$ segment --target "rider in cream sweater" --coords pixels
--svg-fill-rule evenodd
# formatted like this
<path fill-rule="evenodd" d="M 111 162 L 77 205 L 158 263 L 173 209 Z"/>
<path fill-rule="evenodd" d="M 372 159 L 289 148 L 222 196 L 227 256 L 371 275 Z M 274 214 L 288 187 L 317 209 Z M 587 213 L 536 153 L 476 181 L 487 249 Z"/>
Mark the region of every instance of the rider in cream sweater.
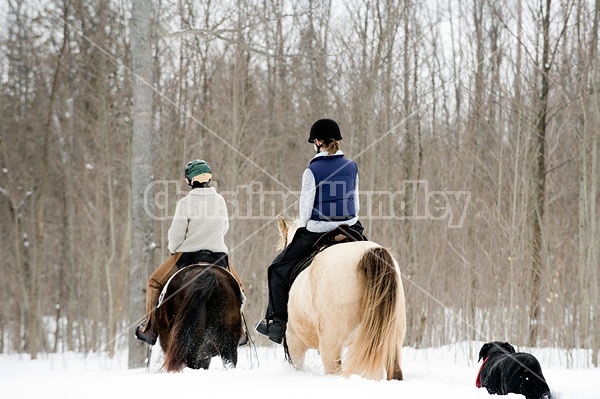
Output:
<path fill-rule="evenodd" d="M 152 346 L 156 342 L 157 336 L 153 324 L 154 312 L 158 304 L 160 293 L 167 282 L 180 268 L 199 263 L 207 263 L 223 267 L 229 270 L 237 281 L 243 292 L 244 287 L 238 274 L 229 261 L 228 252 L 224 239 L 229 227 L 228 215 L 224 198 L 214 188 L 209 186 L 212 176 L 211 167 L 203 160 L 193 160 L 188 163 L 185 170 L 186 181 L 191 188 L 190 192 L 177 203 L 173 220 L 168 233 L 168 246 L 171 256 L 152 273 L 148 280 L 146 295 L 146 318 L 136 329 L 136 337 Z"/>
<path fill-rule="evenodd" d="M 226 253 L 229 251 L 223 239 L 229 228 L 228 214 L 224 198 L 218 193 L 214 187 L 193 188 L 188 194 L 177 203 L 173 220 L 168 233 L 168 248 L 171 253 L 184 252 L 195 252 L 201 250 Z"/>

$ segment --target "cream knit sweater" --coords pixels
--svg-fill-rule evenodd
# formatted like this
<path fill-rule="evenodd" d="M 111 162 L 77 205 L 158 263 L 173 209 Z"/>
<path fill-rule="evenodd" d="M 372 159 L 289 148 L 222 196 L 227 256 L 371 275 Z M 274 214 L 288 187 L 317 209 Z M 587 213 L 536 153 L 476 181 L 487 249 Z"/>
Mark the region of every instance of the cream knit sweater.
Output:
<path fill-rule="evenodd" d="M 168 248 L 171 253 L 180 252 L 195 252 L 201 250 L 209 250 L 215 252 L 228 252 L 224 237 L 229 227 L 228 214 L 224 198 L 216 192 L 214 187 L 193 189 L 177 203 L 173 220 L 168 232 Z"/>

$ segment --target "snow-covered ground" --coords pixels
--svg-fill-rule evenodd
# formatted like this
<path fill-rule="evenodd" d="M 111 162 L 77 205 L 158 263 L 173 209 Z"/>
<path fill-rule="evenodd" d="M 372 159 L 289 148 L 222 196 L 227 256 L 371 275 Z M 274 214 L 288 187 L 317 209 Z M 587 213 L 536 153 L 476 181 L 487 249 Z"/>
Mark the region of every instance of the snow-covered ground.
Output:
<path fill-rule="evenodd" d="M 147 373 L 146 369 L 127 370 L 126 352 L 112 359 L 100 354 L 84 356 L 75 353 L 43 355 L 33 361 L 24 355 L 0 355 L 0 398 L 41 398 L 48 399 L 87 398 L 117 399 L 178 398 L 241 398 L 279 399 L 300 398 L 304 399 L 357 397 L 362 398 L 461 398 L 490 398 L 486 390 L 475 388 L 475 380 L 478 369 L 477 355 L 481 342 L 472 342 L 434 348 L 421 349 L 403 348 L 404 381 L 369 381 L 356 376 L 348 378 L 324 375 L 317 352 L 309 352 L 305 369 L 299 372 L 285 362 L 281 346 L 257 347 L 256 351 L 246 347 L 240 349 L 238 367 L 234 370 L 224 370 L 219 358 L 213 359 L 210 370 L 197 370 L 185 369 L 182 373 L 170 374 L 157 372 Z M 576 351 L 566 355 L 564 351 L 537 348 L 531 349 L 516 347 L 517 351 L 527 351 L 539 358 L 542 368 L 555 399 L 600 399 L 600 368 L 590 368 L 588 364 L 589 356 Z M 507 395 L 506 399 L 523 397 L 519 395 Z"/>

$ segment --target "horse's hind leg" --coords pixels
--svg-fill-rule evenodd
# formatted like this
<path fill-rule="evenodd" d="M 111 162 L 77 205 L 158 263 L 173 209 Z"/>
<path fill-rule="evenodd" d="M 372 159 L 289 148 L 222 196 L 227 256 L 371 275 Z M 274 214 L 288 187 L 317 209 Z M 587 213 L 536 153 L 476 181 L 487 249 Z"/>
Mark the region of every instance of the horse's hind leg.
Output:
<path fill-rule="evenodd" d="M 401 357 L 397 356 L 394 362 L 394 369 L 392 370 L 387 370 L 387 379 L 402 380 L 403 376 L 402 371 L 400 365 L 400 358 Z"/>
<path fill-rule="evenodd" d="M 342 364 L 341 360 L 342 350 L 342 345 L 340 341 L 334 338 L 335 339 L 321 337 L 319 344 L 319 352 L 324 368 L 325 374 L 340 374 L 342 370 Z"/>
<path fill-rule="evenodd" d="M 235 368 L 237 365 L 237 349 L 238 339 L 230 340 L 230 342 L 225 343 L 221 349 L 221 357 L 223 364 L 224 368 Z M 234 338 L 238 338 L 235 335 Z"/>
<path fill-rule="evenodd" d="M 403 380 L 403 375 L 401 367 L 402 352 L 402 344 L 398 344 L 394 356 L 392 365 L 386 365 L 386 376 L 387 380 Z M 388 363 L 386 360 L 386 364 Z"/>
<path fill-rule="evenodd" d="M 210 364 L 211 362 L 211 358 L 209 357 L 210 358 L 196 359 L 195 359 L 187 364 L 188 367 L 194 369 L 209 369 Z"/>

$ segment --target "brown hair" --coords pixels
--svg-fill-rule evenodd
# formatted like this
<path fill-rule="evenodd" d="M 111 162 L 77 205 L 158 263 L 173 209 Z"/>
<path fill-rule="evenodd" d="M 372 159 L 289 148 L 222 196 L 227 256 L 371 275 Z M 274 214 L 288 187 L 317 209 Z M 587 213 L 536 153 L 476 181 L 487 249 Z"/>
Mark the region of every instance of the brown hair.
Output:
<path fill-rule="evenodd" d="M 340 150 L 340 145 L 338 141 L 336 140 L 330 140 L 328 141 L 324 141 L 322 147 L 324 150 L 328 151 L 329 155 L 333 155 L 334 154 L 339 150 Z"/>

